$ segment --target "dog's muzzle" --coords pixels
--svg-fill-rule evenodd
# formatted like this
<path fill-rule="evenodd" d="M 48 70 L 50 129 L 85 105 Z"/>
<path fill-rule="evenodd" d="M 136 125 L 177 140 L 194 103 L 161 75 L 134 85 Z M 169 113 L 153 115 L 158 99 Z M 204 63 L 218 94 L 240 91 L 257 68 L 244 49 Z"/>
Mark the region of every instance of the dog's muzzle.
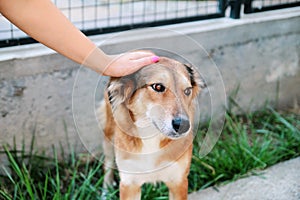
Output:
<path fill-rule="evenodd" d="M 186 133 L 190 128 L 190 123 L 188 119 L 184 117 L 175 117 L 172 121 L 172 126 L 175 132 L 180 135 Z"/>

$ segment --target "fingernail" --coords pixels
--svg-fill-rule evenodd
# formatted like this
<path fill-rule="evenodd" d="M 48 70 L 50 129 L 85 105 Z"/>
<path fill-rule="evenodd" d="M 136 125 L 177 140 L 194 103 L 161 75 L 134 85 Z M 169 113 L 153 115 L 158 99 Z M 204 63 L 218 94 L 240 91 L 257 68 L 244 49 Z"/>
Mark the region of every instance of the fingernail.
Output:
<path fill-rule="evenodd" d="M 159 61 L 159 57 L 157 56 L 153 56 L 151 59 L 153 63 L 155 63 Z"/>

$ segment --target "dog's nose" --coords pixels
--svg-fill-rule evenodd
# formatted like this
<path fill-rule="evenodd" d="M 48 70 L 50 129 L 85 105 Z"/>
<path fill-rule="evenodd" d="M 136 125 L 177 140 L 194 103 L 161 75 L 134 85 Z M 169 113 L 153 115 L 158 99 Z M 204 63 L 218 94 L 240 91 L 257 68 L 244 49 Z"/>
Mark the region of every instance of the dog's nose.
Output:
<path fill-rule="evenodd" d="M 179 134 L 181 134 L 187 132 L 189 130 L 190 126 L 189 120 L 185 119 L 181 117 L 177 117 L 173 119 L 172 122 L 173 129 Z"/>

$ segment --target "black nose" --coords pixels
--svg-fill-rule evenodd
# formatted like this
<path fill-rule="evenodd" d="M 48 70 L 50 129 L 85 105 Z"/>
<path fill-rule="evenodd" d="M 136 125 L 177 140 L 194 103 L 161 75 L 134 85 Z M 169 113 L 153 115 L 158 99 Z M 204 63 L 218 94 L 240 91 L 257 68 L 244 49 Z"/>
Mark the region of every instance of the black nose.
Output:
<path fill-rule="evenodd" d="M 181 117 L 177 117 L 173 119 L 172 122 L 173 129 L 179 134 L 181 134 L 187 132 L 189 130 L 190 126 L 189 120 L 185 119 Z"/>

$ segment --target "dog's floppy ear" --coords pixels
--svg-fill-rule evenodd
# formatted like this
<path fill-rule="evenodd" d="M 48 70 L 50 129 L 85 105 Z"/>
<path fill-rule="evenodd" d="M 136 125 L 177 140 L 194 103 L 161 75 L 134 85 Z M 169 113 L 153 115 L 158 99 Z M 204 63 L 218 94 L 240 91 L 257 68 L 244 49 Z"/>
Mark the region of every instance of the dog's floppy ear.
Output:
<path fill-rule="evenodd" d="M 135 85 L 136 85 L 133 77 L 131 76 L 124 76 L 126 77 L 116 78 L 111 78 L 111 79 L 107 87 L 107 91 L 108 99 L 111 105 L 113 110 L 121 104 L 127 101 L 133 94 L 135 90 Z"/>
<path fill-rule="evenodd" d="M 195 96 L 199 94 L 198 93 L 202 90 L 200 89 L 203 89 L 207 87 L 205 82 L 201 79 L 200 75 L 196 69 L 190 64 L 184 64 L 185 67 L 189 75 L 192 87 L 193 87 L 193 93 Z"/>

